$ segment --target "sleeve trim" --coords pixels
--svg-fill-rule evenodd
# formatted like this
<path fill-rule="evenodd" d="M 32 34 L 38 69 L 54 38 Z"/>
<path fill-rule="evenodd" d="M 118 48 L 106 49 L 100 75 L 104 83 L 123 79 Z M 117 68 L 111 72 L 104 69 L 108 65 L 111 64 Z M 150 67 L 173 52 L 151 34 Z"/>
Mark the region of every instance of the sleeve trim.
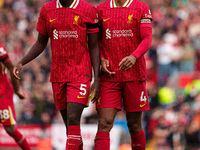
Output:
<path fill-rule="evenodd" d="M 94 24 L 87 24 L 86 23 L 87 29 L 93 29 L 98 27 L 98 23 Z"/>
<path fill-rule="evenodd" d="M 87 33 L 95 33 L 99 32 L 99 28 L 94 28 L 96 29 L 87 29 Z"/>
<path fill-rule="evenodd" d="M 9 60 L 9 56 L 7 54 L 2 60 L 3 64 L 4 63 Z"/>
<path fill-rule="evenodd" d="M 49 35 L 43 32 L 41 32 L 41 30 L 37 27 L 36 26 L 36 30 L 43 35 L 48 36 L 49 36 Z"/>

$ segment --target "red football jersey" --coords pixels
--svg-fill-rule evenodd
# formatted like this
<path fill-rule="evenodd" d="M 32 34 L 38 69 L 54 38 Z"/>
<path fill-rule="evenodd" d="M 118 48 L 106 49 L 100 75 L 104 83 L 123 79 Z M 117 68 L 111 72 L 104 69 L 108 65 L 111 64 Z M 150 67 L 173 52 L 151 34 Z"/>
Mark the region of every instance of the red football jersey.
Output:
<path fill-rule="evenodd" d="M 1 43 L 0 45 L 0 99 L 1 101 L 1 96 L 6 94 L 6 92 L 7 94 L 9 90 L 12 90 L 12 86 L 8 78 L 7 77 L 5 70 L 5 68 L 4 63 L 8 61 L 9 59 L 8 55 L 3 45 Z"/>
<path fill-rule="evenodd" d="M 135 64 L 132 68 L 127 71 L 119 71 L 119 64 L 123 58 L 130 55 L 134 53 L 138 46 L 141 42 L 140 29 L 144 27 L 148 27 L 152 28 L 151 19 L 152 21 L 151 13 L 149 8 L 147 4 L 137 0 L 127 0 L 123 7 L 116 7 L 115 0 L 111 0 L 100 4 L 97 7 L 99 15 L 99 21 L 101 33 L 100 43 L 101 57 L 107 58 L 111 66 L 107 69 L 117 74 L 113 75 L 108 75 L 101 71 L 101 80 L 114 81 L 133 81 L 138 80 L 143 81 L 147 79 L 146 71 L 146 67 L 145 60 L 143 55 L 139 56 Z"/>
<path fill-rule="evenodd" d="M 87 44 L 87 33 L 95 33 L 99 31 L 98 24 L 98 18 L 97 11 L 94 6 L 91 5 L 82 0 L 74 0 L 70 7 L 62 7 L 58 0 L 54 0 L 47 3 L 42 7 L 40 14 L 39 20 L 36 27 L 37 31 L 42 34 L 50 37 L 51 43 L 52 54 L 51 75 L 50 82 L 63 82 L 76 81 L 91 80 L 91 69 L 92 71 L 89 52 Z"/>

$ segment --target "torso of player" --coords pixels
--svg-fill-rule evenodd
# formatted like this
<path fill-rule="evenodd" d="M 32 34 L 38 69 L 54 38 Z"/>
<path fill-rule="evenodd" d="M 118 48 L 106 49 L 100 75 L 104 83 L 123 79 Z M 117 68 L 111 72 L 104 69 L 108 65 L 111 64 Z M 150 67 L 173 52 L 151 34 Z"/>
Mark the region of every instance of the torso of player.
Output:
<path fill-rule="evenodd" d="M 119 62 L 126 56 L 128 56 L 137 48 L 141 41 L 140 34 L 140 22 L 142 15 L 142 10 L 136 4 L 137 0 L 133 0 L 129 7 L 118 7 L 110 8 L 110 2 L 105 2 L 105 4 L 99 7 L 98 6 L 99 16 L 102 32 L 102 49 L 104 56 L 109 60 L 110 66 L 108 69 L 117 74 L 113 75 L 107 75 L 101 71 L 101 80 L 120 81 L 127 81 L 142 80 L 146 80 L 146 73 L 145 62 L 143 57 L 139 58 L 136 63 L 132 68 L 127 71 L 119 71 Z"/>
<path fill-rule="evenodd" d="M 60 49 L 64 50 L 59 52 L 62 55 L 68 55 L 68 56 L 72 55 L 77 52 L 76 51 L 77 49 L 81 49 L 83 50 L 87 49 L 87 47 L 86 26 L 83 21 L 84 17 L 84 12 L 77 8 L 76 9 L 68 8 L 54 8 L 56 9 L 52 9 L 47 12 L 47 20 L 46 18 L 47 25 L 47 29 L 49 37 L 50 37 L 52 46 L 56 49 L 59 47 L 56 46 L 60 46 Z M 75 51 L 67 50 L 62 49 L 64 48 L 64 47 L 75 50 Z M 62 43 L 62 45 L 59 44 Z"/>
<path fill-rule="evenodd" d="M 1 56 L 8 54 L 7 53 L 2 45 L 0 43 L 0 99 L 1 101 L 1 97 L 6 94 L 9 90 L 12 90 L 12 86 L 8 78 L 7 77 L 6 72 L 6 68 L 1 59 Z"/>
<path fill-rule="evenodd" d="M 51 40 L 52 57 L 51 74 L 51 82 L 67 82 L 79 80 L 91 80 L 91 65 L 88 47 L 87 46 L 87 35 L 86 33 L 87 29 L 86 25 L 87 17 L 87 10 L 83 9 L 88 5 L 80 0 L 76 8 L 57 8 L 51 5 L 51 8 L 48 8 L 46 14 L 46 26 L 48 34 Z"/>

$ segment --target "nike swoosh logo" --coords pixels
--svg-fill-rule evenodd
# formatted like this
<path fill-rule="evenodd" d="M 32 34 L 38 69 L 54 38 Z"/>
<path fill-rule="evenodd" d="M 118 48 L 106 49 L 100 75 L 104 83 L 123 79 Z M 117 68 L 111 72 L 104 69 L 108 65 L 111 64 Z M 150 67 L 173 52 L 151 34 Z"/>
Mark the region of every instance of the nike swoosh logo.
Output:
<path fill-rule="evenodd" d="M 52 22 L 56 20 L 57 18 L 53 19 L 50 19 L 50 22 Z"/>
<path fill-rule="evenodd" d="M 68 145 L 75 145 L 77 144 L 68 143 Z"/>
<path fill-rule="evenodd" d="M 103 21 L 106 21 L 112 18 L 106 18 L 108 19 L 103 19 Z"/>
<path fill-rule="evenodd" d="M 140 103 L 140 107 L 144 107 L 146 104 L 146 103 L 142 105 Z"/>
<path fill-rule="evenodd" d="M 1 120 L 2 124 L 3 123 L 8 119 L 3 119 L 5 120 Z"/>
<path fill-rule="evenodd" d="M 77 98 L 84 98 L 86 97 L 82 97 L 78 95 Z"/>

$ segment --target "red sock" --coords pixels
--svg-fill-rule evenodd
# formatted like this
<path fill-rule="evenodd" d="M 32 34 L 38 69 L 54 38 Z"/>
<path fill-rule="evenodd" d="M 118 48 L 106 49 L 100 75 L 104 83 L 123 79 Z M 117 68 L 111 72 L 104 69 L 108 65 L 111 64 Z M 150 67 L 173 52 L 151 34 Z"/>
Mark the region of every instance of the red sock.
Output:
<path fill-rule="evenodd" d="M 15 130 L 11 135 L 11 137 L 13 137 L 18 145 L 24 150 L 31 150 L 30 146 L 29 146 L 25 137 L 16 129 Z"/>
<path fill-rule="evenodd" d="M 110 150 L 110 141 L 109 132 L 97 132 L 95 140 L 95 150 Z"/>
<path fill-rule="evenodd" d="M 78 150 L 83 150 L 83 142 L 81 137 L 79 148 Z"/>
<path fill-rule="evenodd" d="M 146 138 L 144 133 L 142 129 L 139 133 L 135 134 L 130 134 L 131 136 L 132 146 L 132 150 L 145 150 L 146 144 Z"/>
<path fill-rule="evenodd" d="M 77 150 L 83 150 L 83 142 L 81 137 L 80 142 L 79 149 Z M 67 137 L 68 136 L 68 132 L 66 132 Z"/>
<path fill-rule="evenodd" d="M 70 125 L 69 127 L 68 125 L 67 139 L 66 146 L 66 150 L 79 150 L 79 145 L 80 147 L 82 139 L 81 137 L 80 130 L 80 126 L 78 125 Z"/>

